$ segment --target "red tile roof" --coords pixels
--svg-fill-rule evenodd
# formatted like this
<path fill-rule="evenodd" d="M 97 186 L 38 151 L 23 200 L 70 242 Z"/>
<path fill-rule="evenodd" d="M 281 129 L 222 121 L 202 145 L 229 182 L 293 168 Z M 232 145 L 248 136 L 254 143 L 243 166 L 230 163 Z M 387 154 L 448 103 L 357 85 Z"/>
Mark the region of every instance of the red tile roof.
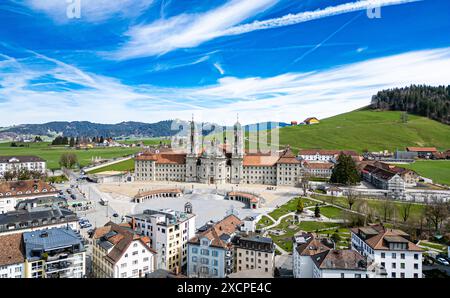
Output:
<path fill-rule="evenodd" d="M 22 237 L 22 233 L 16 233 L 12 234 L 0 236 L 0 266 L 6 266 L 16 264 L 23 263 L 25 259 L 23 252 Z"/>
<path fill-rule="evenodd" d="M 21 181 L 12 181 L 4 182 L 0 183 L 0 197 L 19 196 L 24 196 L 34 194 L 45 194 L 50 193 L 50 194 L 58 192 L 57 190 L 49 184 L 44 181 L 40 180 L 25 180 Z M 6 194 L 9 193 L 9 195 Z"/>
<path fill-rule="evenodd" d="M 136 156 L 136 160 L 147 160 L 154 161 L 159 164 L 185 164 L 186 158 L 186 154 L 180 153 L 167 153 L 163 152 L 161 153 L 144 153 L 137 157 Z"/>
<path fill-rule="evenodd" d="M 195 237 L 188 241 L 193 244 L 198 244 L 200 239 L 201 238 L 205 237 L 211 241 L 211 246 L 223 248 L 227 248 L 227 243 L 220 238 L 221 234 L 226 234 L 230 235 L 236 232 L 238 228 L 243 222 L 235 215 L 231 214 L 215 224 L 207 230 L 201 233 Z"/>
<path fill-rule="evenodd" d="M 406 147 L 407 151 L 414 152 L 437 152 L 437 149 L 434 147 Z"/>

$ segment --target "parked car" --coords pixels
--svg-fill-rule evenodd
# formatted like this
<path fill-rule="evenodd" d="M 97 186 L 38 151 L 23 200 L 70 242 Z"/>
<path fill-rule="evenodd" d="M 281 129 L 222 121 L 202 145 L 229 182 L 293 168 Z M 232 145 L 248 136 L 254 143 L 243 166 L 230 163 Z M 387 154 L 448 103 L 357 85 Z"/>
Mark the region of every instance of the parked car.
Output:
<path fill-rule="evenodd" d="M 71 194 L 70 197 L 74 200 L 76 200 L 77 199 L 75 195 L 76 194 Z"/>
<path fill-rule="evenodd" d="M 437 257 L 439 258 L 436 258 L 436 261 L 441 264 L 447 266 L 449 266 L 449 262 L 445 259 L 441 257 Z"/>
<path fill-rule="evenodd" d="M 119 217 L 119 216 L 116 212 L 115 214 L 114 212 L 113 217 Z"/>
<path fill-rule="evenodd" d="M 73 193 L 72 192 L 72 190 L 70 188 L 65 191 L 69 194 Z"/>

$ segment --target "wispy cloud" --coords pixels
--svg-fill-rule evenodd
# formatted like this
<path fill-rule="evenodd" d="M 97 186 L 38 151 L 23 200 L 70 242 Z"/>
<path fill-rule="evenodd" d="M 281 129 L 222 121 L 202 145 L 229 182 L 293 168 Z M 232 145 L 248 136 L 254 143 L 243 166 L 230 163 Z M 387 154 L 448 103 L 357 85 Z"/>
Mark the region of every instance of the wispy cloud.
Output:
<path fill-rule="evenodd" d="M 212 65 L 218 70 L 221 75 L 224 75 L 225 73 L 225 72 L 222 66 L 219 62 L 217 62 Z"/>
<path fill-rule="evenodd" d="M 202 43 L 220 36 L 222 31 L 232 27 L 274 5 L 279 0 L 233 0 L 221 6 L 201 14 L 182 14 L 165 19 L 161 19 L 146 25 L 140 25 L 132 27 L 125 35 L 130 39 L 121 49 L 111 55 L 105 55 L 117 59 L 125 59 L 157 55 L 166 53 L 175 49 L 194 47 Z"/>
<path fill-rule="evenodd" d="M 0 125 L 8 125 L 22 123 L 36 123 L 57 120 L 84 120 L 111 123 L 129 120 L 149 122 L 176 118 L 189 119 L 193 112 L 198 120 L 231 124 L 234 120 L 229 116 L 238 113 L 243 123 L 252 123 L 262 121 L 282 121 L 299 120 L 312 115 L 321 118 L 345 112 L 367 105 L 373 94 L 382 89 L 417 84 L 441 85 L 449 84 L 450 70 L 450 48 L 412 52 L 360 62 L 326 70 L 306 73 L 287 73 L 272 77 L 251 77 L 247 78 L 225 77 L 218 80 L 216 84 L 203 87 L 189 88 L 165 88 L 148 85 L 128 86 L 114 78 L 96 75 L 54 59 L 35 53 L 30 52 L 28 56 L 20 59 L 0 54 L 0 109 L 2 113 Z"/>
<path fill-rule="evenodd" d="M 153 0 L 138 0 L 140 1 L 132 0 L 80 0 L 81 8 L 81 21 L 96 22 L 102 22 L 112 17 L 127 17 L 140 15 L 143 12 L 153 3 Z M 66 0 L 26 0 L 21 2 L 32 9 L 43 12 L 59 23 L 64 23 L 71 20 L 67 17 L 67 9 L 69 5 Z"/>
<path fill-rule="evenodd" d="M 329 7 L 314 11 L 308 11 L 295 14 L 289 14 L 282 17 L 242 24 L 241 23 L 273 6 L 279 0 L 232 0 L 222 6 L 201 14 L 180 14 L 167 19 L 160 19 L 149 24 L 134 26 L 125 34 L 128 40 L 123 46 L 113 53 L 103 53 L 107 57 L 120 60 L 158 55 L 182 48 L 192 48 L 218 37 L 243 34 L 255 31 L 275 28 L 292 25 L 346 13 L 363 10 L 375 7 L 404 4 L 422 0 L 363 0 Z"/>

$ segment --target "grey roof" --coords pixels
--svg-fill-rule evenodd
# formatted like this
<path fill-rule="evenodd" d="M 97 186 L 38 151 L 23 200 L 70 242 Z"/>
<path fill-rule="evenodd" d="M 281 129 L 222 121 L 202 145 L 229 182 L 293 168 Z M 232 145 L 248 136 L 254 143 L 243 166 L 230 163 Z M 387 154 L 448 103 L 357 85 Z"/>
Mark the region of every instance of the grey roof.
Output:
<path fill-rule="evenodd" d="M 63 205 L 63 206 L 67 206 L 67 200 L 64 198 L 52 196 L 46 196 L 44 197 L 40 197 L 32 199 L 28 199 L 20 201 L 16 206 L 16 209 L 23 209 L 25 208 L 27 204 L 33 204 L 51 206 L 54 204 Z"/>
<path fill-rule="evenodd" d="M 0 231 L 5 230 L 12 230 L 17 229 L 28 228 L 34 225 L 36 226 L 43 226 L 47 225 L 52 224 L 51 220 L 54 219 L 56 223 L 77 221 L 78 219 L 77 215 L 68 209 L 56 207 L 36 207 L 29 211 L 25 209 L 8 212 L 0 215 Z M 21 227 L 17 226 L 17 224 L 27 223 L 27 226 Z M 16 226 L 15 228 L 11 228 L 11 226 Z"/>
<path fill-rule="evenodd" d="M 32 231 L 33 232 L 24 232 L 23 236 L 25 255 L 27 259 L 32 259 L 36 257 L 33 253 L 33 251 L 48 252 L 57 249 L 61 249 L 70 247 L 78 245 L 80 251 L 84 251 L 84 246 L 80 235 L 76 233 L 69 228 L 52 228 L 52 229 Z"/>
<path fill-rule="evenodd" d="M 241 238 L 241 240 L 255 242 L 271 244 L 273 243 L 273 240 L 271 238 L 256 236 L 252 236 L 254 237 L 245 237 Z"/>
<path fill-rule="evenodd" d="M 10 159 L 14 158 L 18 160 L 22 163 L 25 162 L 45 162 L 45 160 L 37 156 L 0 156 L 0 163 L 8 163 Z"/>

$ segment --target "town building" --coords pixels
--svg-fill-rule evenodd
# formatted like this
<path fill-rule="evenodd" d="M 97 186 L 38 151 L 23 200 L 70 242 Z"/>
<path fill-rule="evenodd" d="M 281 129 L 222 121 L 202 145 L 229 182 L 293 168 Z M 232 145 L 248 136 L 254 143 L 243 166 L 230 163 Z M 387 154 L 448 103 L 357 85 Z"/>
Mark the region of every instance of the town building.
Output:
<path fill-rule="evenodd" d="M 409 152 L 415 152 L 419 158 L 425 158 L 427 159 L 432 157 L 434 153 L 435 154 L 439 151 L 434 147 L 408 147 L 405 149 Z"/>
<path fill-rule="evenodd" d="M 311 162 L 304 162 L 303 166 L 307 175 L 311 177 L 326 178 L 330 178 L 334 167 L 334 163 L 328 162 L 313 162 L 309 161 Z"/>
<path fill-rule="evenodd" d="M 45 229 L 60 228 L 68 227 L 75 231 L 79 231 L 78 216 L 70 210 L 56 206 L 52 207 L 39 207 L 22 209 L 11 211 L 6 213 L 0 214 L 0 235 L 14 234 Z"/>
<path fill-rule="evenodd" d="M 403 199 L 405 196 L 405 181 L 402 179 L 401 174 L 384 168 L 376 165 L 367 164 L 361 171 L 362 176 L 363 180 L 367 181 L 373 185 L 377 188 L 387 190 L 390 197 L 398 199 Z"/>
<path fill-rule="evenodd" d="M 318 119 L 315 117 L 308 117 L 310 118 L 306 118 L 303 122 L 304 123 L 307 125 L 317 124 L 320 123 L 319 119 Z"/>
<path fill-rule="evenodd" d="M 0 214 L 3 213 L 14 210 L 17 203 L 23 200 L 32 199 L 41 197 L 54 196 L 58 196 L 58 191 L 52 186 L 44 181 L 40 180 L 25 180 L 21 181 L 14 181 L 0 182 Z"/>
<path fill-rule="evenodd" d="M 237 236 L 234 242 L 235 244 L 235 272 L 238 272 L 255 269 L 261 272 L 268 273 L 273 276 L 275 265 L 275 247 L 272 239 L 259 236 Z"/>
<path fill-rule="evenodd" d="M 15 233 L 17 234 L 4 235 L 0 235 L 0 278 L 21 278 L 25 277 L 24 263 L 25 259 L 23 252 L 22 233 Z"/>
<path fill-rule="evenodd" d="M 136 278 L 143 277 L 147 274 L 152 273 L 155 269 L 155 265 L 157 252 L 150 247 L 150 241 L 149 237 L 140 235 L 133 230 L 131 226 L 127 225 L 118 225 L 109 221 L 105 226 L 95 229 L 92 235 L 93 249 L 92 269 L 94 277 L 101 278 Z"/>
<path fill-rule="evenodd" d="M 318 237 L 311 233 L 301 233 L 294 236 L 293 261 L 293 273 L 295 278 L 376 278 L 385 277 L 384 271 L 376 264 L 372 262 L 368 262 L 367 258 L 356 251 L 347 249 L 343 250 L 338 250 L 334 248 L 334 244 L 330 239 L 326 238 Z"/>
<path fill-rule="evenodd" d="M 362 157 L 357 152 L 349 150 L 334 150 L 312 149 L 306 149 L 304 150 L 299 150 L 298 154 L 298 158 L 305 161 L 310 162 L 331 162 L 336 163 L 337 160 L 340 154 L 350 155 L 354 161 L 361 161 Z"/>
<path fill-rule="evenodd" d="M 85 261 L 86 255 L 86 250 L 81 236 L 71 229 L 67 228 L 54 228 L 46 230 L 41 230 L 23 233 L 23 243 L 25 258 L 24 268 L 26 278 L 80 278 L 85 277 L 86 267 Z"/>
<path fill-rule="evenodd" d="M 232 143 L 220 144 L 215 138 L 209 142 L 200 144 L 195 123 L 192 120 L 189 138 L 187 152 L 168 150 L 145 151 L 135 158 L 135 181 L 171 181 L 194 182 L 209 184 L 222 184 L 226 183 L 239 184 L 297 185 L 301 174 L 301 164 L 296 158 L 289 147 L 279 153 L 244 153 L 244 146 L 242 128 L 239 122 L 234 125 Z"/>
<path fill-rule="evenodd" d="M 367 227 L 351 228 L 351 245 L 353 250 L 357 251 L 371 262 L 374 262 L 386 271 L 388 278 L 422 278 L 422 249 L 410 241 L 410 238 L 408 234 L 400 230 L 387 228 L 381 225 L 372 225 Z"/>
<path fill-rule="evenodd" d="M 210 223 L 188 242 L 188 256 L 187 273 L 188 277 L 197 277 L 224 278 L 233 272 L 233 246 L 232 239 L 239 231 L 242 221 L 234 215 L 230 214 L 223 219 L 216 223 Z"/>
<path fill-rule="evenodd" d="M 18 171 L 25 169 L 29 171 L 36 171 L 42 174 L 46 174 L 46 161 L 39 157 L 35 156 L 0 156 L 0 178 L 3 178 L 5 172 L 9 172 Z"/>
<path fill-rule="evenodd" d="M 144 210 L 142 214 L 127 215 L 126 218 L 136 232 L 142 235 L 149 237 L 151 248 L 158 252 L 158 259 L 156 265 L 156 269 L 165 269 L 171 271 L 180 271 L 187 263 L 187 244 L 189 240 L 195 236 L 195 214 L 192 214 L 192 206 L 186 203 L 184 212 L 176 211 L 170 209 L 152 210 Z"/>

